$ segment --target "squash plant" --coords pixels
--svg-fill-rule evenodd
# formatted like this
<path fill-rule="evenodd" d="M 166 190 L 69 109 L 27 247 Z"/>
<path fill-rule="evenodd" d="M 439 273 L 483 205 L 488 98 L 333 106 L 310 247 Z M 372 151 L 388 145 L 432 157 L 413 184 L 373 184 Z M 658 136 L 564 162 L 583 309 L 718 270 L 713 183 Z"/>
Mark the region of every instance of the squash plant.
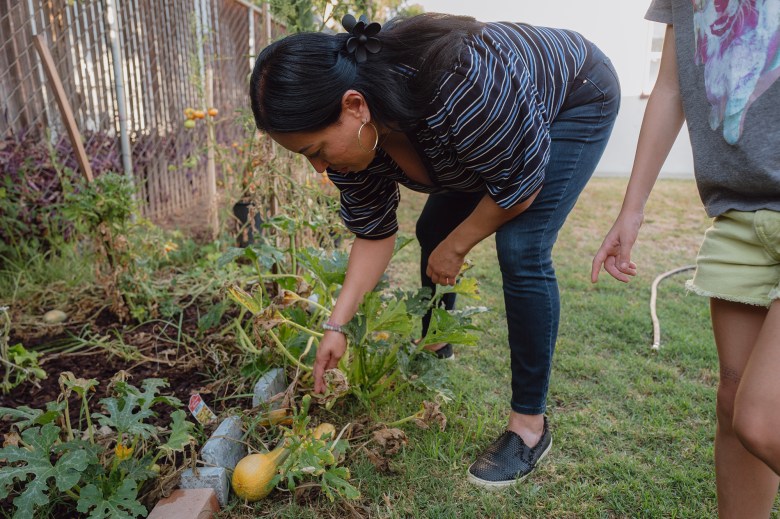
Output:
<path fill-rule="evenodd" d="M 248 501 L 254 501 L 265 498 L 277 485 L 286 484 L 287 490 L 294 491 L 300 484 L 317 485 L 331 502 L 338 496 L 344 499 L 356 499 L 361 496 L 359 490 L 350 483 L 350 473 L 348 468 L 339 465 L 349 446 L 347 441 L 337 436 L 335 428 L 332 424 L 322 423 L 313 429 L 309 427 L 310 419 L 308 413 L 312 400 L 311 395 L 304 395 L 292 418 L 290 427 L 279 426 L 277 430 L 281 436 L 276 448 L 267 453 L 251 454 L 240 461 L 234 471 L 232 482 L 233 489 L 239 497 Z"/>
<path fill-rule="evenodd" d="M 73 515 L 77 511 L 92 519 L 130 519 L 146 515 L 147 511 L 139 499 L 148 483 L 158 477 L 161 467 L 156 463 L 163 458 L 171 460 L 174 453 L 182 451 L 191 442 L 194 425 L 186 421 L 182 403 L 176 398 L 159 394 L 159 389 L 168 386 L 164 380 L 147 378 L 139 389 L 117 376 L 111 385 L 111 396 L 100 400 L 102 412 L 89 413 L 89 395 L 99 383 L 93 379 L 80 379 L 67 372 L 60 377 L 62 392 L 60 399 L 46 404 L 45 410 L 21 406 L 17 408 L 0 408 L 0 415 L 8 415 L 15 420 L 13 427 L 18 431 L 6 435 L 5 447 L 0 450 L 0 459 L 5 460 L 0 470 L 0 500 L 13 494 L 14 519 L 32 518 L 52 503 L 58 502 Z M 149 422 L 158 415 L 152 408 L 160 403 L 173 408 L 169 429 L 161 429 Z M 73 393 L 80 398 L 79 424 L 70 422 L 68 399 Z"/>
<path fill-rule="evenodd" d="M 484 308 L 448 312 L 438 305 L 447 292 L 478 299 L 476 280 L 463 277 L 454 287 L 439 287 L 433 296 L 428 288 L 415 291 L 387 291 L 382 284 L 373 291 L 366 294 L 354 318 L 346 326 L 349 339 L 348 349 L 339 366 L 345 389 L 325 398 L 330 407 L 334 398 L 350 392 L 367 406 L 378 399 L 387 399 L 406 384 L 420 385 L 446 394 L 444 368 L 423 349 L 426 345 L 441 342 L 469 345 L 477 343 L 471 316 Z M 228 251 L 219 261 L 223 264 L 242 258 L 252 266 L 256 278 L 243 286 L 233 285 L 227 288 L 228 297 L 240 306 L 241 312 L 230 325 L 240 348 L 249 354 L 261 355 L 265 345 L 303 373 L 301 380 L 305 383 L 310 379 L 316 346 L 322 336 L 321 325 L 326 319 L 345 278 L 347 255 L 342 252 L 327 253 L 309 248 L 296 251 L 296 265 L 294 270 L 284 260 L 288 255 L 266 244 Z M 428 332 L 416 345 L 410 340 L 418 332 L 421 317 L 430 309 L 432 316 Z M 396 251 L 412 240 L 400 240 Z"/>
<path fill-rule="evenodd" d="M 379 400 L 388 402 L 405 384 L 422 387 L 450 396 L 445 384 L 446 372 L 441 363 L 423 349 L 426 345 L 447 342 L 460 345 L 473 345 L 477 343 L 476 329 L 471 318 L 474 314 L 484 311 L 484 307 L 468 307 L 462 310 L 448 311 L 438 305 L 444 294 L 453 293 L 479 300 L 476 281 L 472 278 L 462 278 L 455 286 L 438 286 L 433 298 L 428 288 L 422 288 L 415 292 L 399 290 L 390 293 L 374 291 L 365 295 L 354 318 L 347 324 L 348 352 L 340 365 L 344 370 L 350 385 L 351 392 L 366 404 Z M 414 337 L 422 317 L 428 311 L 432 312 L 427 334 L 415 344 L 410 338 Z"/>

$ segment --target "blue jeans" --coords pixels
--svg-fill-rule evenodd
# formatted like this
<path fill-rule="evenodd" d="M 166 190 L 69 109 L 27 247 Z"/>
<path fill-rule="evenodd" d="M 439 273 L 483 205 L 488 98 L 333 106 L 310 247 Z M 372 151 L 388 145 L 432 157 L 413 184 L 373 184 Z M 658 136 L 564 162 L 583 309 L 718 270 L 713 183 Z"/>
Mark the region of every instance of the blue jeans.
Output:
<path fill-rule="evenodd" d="M 551 141 L 550 160 L 546 168 L 544 184 L 538 196 L 527 210 L 499 228 L 495 235 L 497 253 L 502 275 L 512 372 L 512 409 L 520 414 L 535 415 L 545 413 L 552 359 L 557 337 L 560 313 L 559 289 L 552 259 L 552 250 L 560 230 L 593 172 L 607 144 L 620 105 L 620 89 L 616 74 L 609 60 L 594 47 L 590 66 L 579 74 L 561 110 L 550 126 Z M 422 251 L 421 277 L 423 286 L 433 287 L 433 283 L 425 274 L 428 257 L 435 247 L 471 212 L 485 193 L 449 193 L 430 195 L 417 223 L 417 235 Z M 444 301 L 445 308 L 454 308 L 454 296 Z M 427 320 L 423 320 L 423 334 L 427 329 Z"/>

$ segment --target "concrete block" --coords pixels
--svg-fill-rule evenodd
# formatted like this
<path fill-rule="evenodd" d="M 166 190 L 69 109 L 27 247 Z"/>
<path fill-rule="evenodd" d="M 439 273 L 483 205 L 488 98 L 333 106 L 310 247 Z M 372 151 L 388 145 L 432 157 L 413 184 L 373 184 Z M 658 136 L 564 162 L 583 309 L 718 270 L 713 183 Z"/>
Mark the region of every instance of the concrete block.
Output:
<path fill-rule="evenodd" d="M 147 519 L 212 519 L 220 509 L 219 503 L 216 494 L 213 489 L 177 489 L 170 496 L 159 501 L 147 517 Z"/>
<path fill-rule="evenodd" d="M 201 459 L 208 465 L 223 467 L 230 470 L 234 469 L 236 465 L 247 453 L 247 448 L 245 444 L 240 441 L 243 435 L 241 418 L 237 416 L 231 416 L 222 421 L 201 450 Z"/>
<path fill-rule="evenodd" d="M 197 469 L 197 473 L 191 469 L 187 469 L 181 473 L 180 488 L 185 489 L 213 489 L 221 506 L 226 506 L 229 496 L 229 482 L 228 471 L 223 467 L 203 467 Z"/>
<path fill-rule="evenodd" d="M 254 387 L 253 402 L 253 408 L 264 403 L 277 394 L 287 389 L 287 382 L 285 373 L 282 368 L 273 368 L 263 375 L 258 381 Z M 280 408 L 281 400 L 269 404 L 271 409 Z"/>

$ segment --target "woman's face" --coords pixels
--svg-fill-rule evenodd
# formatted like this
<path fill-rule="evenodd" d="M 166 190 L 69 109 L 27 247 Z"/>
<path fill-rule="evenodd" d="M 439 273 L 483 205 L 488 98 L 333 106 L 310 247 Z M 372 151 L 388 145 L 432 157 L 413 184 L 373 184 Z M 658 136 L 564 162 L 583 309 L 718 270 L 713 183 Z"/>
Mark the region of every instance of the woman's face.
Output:
<path fill-rule="evenodd" d="M 324 172 L 328 167 L 341 173 L 357 172 L 366 169 L 375 157 L 375 151 L 370 151 L 374 145 L 376 135 L 373 125 L 366 124 L 361 133 L 361 144 L 358 143 L 358 132 L 363 122 L 370 120 L 370 114 L 361 95 L 355 91 L 347 91 L 344 95 L 341 114 L 337 122 L 321 130 L 312 132 L 270 133 L 271 137 L 283 147 L 295 153 L 303 154 L 310 162 L 316 171 L 320 173 Z"/>

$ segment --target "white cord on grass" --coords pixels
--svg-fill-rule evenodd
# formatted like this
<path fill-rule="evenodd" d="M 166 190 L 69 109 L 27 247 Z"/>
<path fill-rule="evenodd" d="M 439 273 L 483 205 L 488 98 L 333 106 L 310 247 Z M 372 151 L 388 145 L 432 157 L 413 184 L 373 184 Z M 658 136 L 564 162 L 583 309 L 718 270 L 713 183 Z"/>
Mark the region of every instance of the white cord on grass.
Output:
<path fill-rule="evenodd" d="M 652 284 L 651 288 L 650 309 L 653 326 L 653 343 L 651 348 L 657 351 L 660 347 L 660 326 L 656 310 L 657 288 L 661 280 L 667 277 L 686 271 L 695 269 L 696 265 L 689 265 L 671 270 L 656 277 Z"/>

